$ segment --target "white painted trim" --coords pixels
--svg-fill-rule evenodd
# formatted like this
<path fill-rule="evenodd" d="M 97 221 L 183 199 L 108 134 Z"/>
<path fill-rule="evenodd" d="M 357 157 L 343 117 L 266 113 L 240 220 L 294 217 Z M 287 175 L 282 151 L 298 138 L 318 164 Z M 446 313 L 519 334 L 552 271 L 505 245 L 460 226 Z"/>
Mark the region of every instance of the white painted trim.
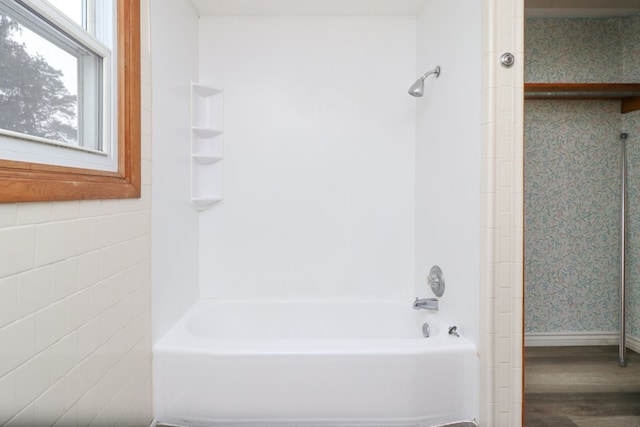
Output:
<path fill-rule="evenodd" d="M 556 346 L 574 346 L 617 345 L 619 337 L 617 333 L 605 332 L 588 332 L 584 333 L 529 333 L 525 334 L 525 347 Z"/>
<path fill-rule="evenodd" d="M 626 344 L 627 348 L 632 350 L 638 353 L 640 353 L 640 337 L 636 337 L 627 335 Z"/>
<path fill-rule="evenodd" d="M 482 168 L 480 188 L 482 199 L 481 226 L 480 329 L 479 355 L 480 359 L 480 425 L 495 427 L 520 427 L 522 423 L 523 391 L 523 262 L 524 158 L 524 67 L 524 0 L 482 0 Z M 506 52 L 514 53 L 516 60 L 511 68 L 501 67 L 499 57 Z"/>
<path fill-rule="evenodd" d="M 618 345 L 618 334 L 614 333 L 600 332 L 591 332 L 589 333 L 527 333 L 525 336 L 525 347 L 562 346 L 579 346 L 602 345 Z M 640 337 L 631 336 L 627 336 L 626 343 L 628 348 L 640 354 Z"/>
<path fill-rule="evenodd" d="M 81 144 L 101 142 L 103 149 L 91 149 L 63 142 L 7 130 L 0 131 L 0 159 L 114 172 L 118 170 L 117 135 L 117 87 L 112 81 L 117 72 L 115 51 L 117 43 L 115 39 L 111 40 L 112 49 L 90 34 L 70 18 L 48 2 L 41 0 L 23 0 L 18 3 L 3 3 L 11 12 L 13 18 L 47 42 L 77 61 L 78 74 L 77 83 L 77 143 Z M 104 0 L 110 2 L 109 15 L 100 16 L 101 21 L 110 27 L 117 25 L 114 12 L 116 0 Z M 116 34 L 112 31 L 108 35 Z"/>

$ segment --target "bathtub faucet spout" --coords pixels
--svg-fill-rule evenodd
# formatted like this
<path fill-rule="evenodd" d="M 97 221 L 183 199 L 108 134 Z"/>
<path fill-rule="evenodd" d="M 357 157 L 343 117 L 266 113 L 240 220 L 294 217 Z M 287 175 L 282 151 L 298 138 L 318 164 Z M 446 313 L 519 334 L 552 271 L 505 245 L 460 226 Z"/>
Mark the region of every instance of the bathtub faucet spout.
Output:
<path fill-rule="evenodd" d="M 431 310 L 435 311 L 438 310 L 438 299 L 434 298 L 430 298 L 418 299 L 417 296 L 415 300 L 413 303 L 413 308 L 416 309 L 420 309 Z"/>

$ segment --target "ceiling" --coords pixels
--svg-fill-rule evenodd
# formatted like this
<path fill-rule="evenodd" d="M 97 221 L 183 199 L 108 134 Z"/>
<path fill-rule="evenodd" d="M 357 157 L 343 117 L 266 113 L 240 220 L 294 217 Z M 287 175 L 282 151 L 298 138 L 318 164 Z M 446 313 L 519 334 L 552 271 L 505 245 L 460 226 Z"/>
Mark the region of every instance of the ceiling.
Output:
<path fill-rule="evenodd" d="M 359 15 L 378 16 L 413 16 L 417 15 L 425 0 L 191 0 L 200 15 L 238 15 L 301 16 L 355 16 Z"/>
<path fill-rule="evenodd" d="M 191 0 L 200 15 L 221 15 L 314 16 L 355 16 L 359 15 L 378 16 L 414 16 L 418 14 L 425 0 Z M 640 0 L 525 0 L 525 13 L 527 17 L 561 17 L 590 18 L 622 16 L 629 16 L 636 13 L 640 13 Z"/>

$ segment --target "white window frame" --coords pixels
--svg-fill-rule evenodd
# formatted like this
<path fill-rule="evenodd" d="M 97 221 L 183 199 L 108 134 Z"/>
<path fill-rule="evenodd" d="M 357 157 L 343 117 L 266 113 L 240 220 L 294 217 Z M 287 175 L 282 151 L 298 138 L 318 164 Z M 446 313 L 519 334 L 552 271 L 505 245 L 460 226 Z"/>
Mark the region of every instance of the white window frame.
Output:
<path fill-rule="evenodd" d="M 24 10 L 41 17 L 37 22 L 37 34 L 67 51 L 73 50 L 70 46 L 77 44 L 83 49 L 102 59 L 101 70 L 95 70 L 94 61 L 83 61 L 79 58 L 78 83 L 78 112 L 79 140 L 84 141 L 90 139 L 94 142 L 98 139 L 99 150 L 64 143 L 11 131 L 0 129 L 0 158 L 12 161 L 113 172 L 118 171 L 117 112 L 117 85 L 114 80 L 117 73 L 116 55 L 117 13 L 115 0 L 86 0 L 91 5 L 88 9 L 92 12 L 87 24 L 95 29 L 96 37 L 92 36 L 83 28 L 46 1 L 40 0 L 22 0 L 12 1 L 0 0 L 11 8 Z M 84 90 L 83 85 L 95 85 L 102 101 L 95 100 L 91 90 Z M 82 114 L 89 107 L 92 114 Z M 96 119 L 90 117 L 96 117 L 101 123 L 95 123 Z M 92 78 L 84 78 L 85 73 Z M 67 42 L 67 48 L 62 47 Z M 37 21 L 29 20 L 32 24 Z"/>

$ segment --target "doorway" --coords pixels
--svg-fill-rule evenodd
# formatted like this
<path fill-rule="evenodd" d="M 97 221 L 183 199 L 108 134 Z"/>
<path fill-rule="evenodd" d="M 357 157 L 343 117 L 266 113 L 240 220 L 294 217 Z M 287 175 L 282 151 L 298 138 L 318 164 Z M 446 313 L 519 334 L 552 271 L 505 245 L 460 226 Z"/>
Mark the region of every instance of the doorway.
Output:
<path fill-rule="evenodd" d="M 554 93 L 532 94 L 532 84 L 527 90 L 525 108 L 525 227 L 525 316 L 525 426 L 556 425 L 560 426 L 607 425 L 627 417 L 622 425 L 640 425 L 640 405 L 623 402 L 640 402 L 640 379 L 626 383 L 636 375 L 635 366 L 618 368 L 617 345 L 621 328 L 621 216 L 621 134 L 628 134 L 627 199 L 632 202 L 627 206 L 626 310 L 629 365 L 638 364 L 638 337 L 640 333 L 637 298 L 640 257 L 636 255 L 640 242 L 635 230 L 639 208 L 633 205 L 638 198 L 636 187 L 640 177 L 634 165 L 640 164 L 640 158 L 637 154 L 640 112 L 634 111 L 623 114 L 624 95 L 604 95 L 595 87 L 601 83 L 640 83 L 637 49 L 640 31 L 640 9 L 594 9 L 592 1 L 589 8 L 544 8 L 543 1 L 526 2 L 527 14 L 525 29 L 525 82 L 538 84 L 557 83 L 580 83 L 581 96 L 566 92 L 574 89 L 567 85 L 553 88 Z M 597 393 L 605 393 L 615 400 L 609 402 Z"/>

